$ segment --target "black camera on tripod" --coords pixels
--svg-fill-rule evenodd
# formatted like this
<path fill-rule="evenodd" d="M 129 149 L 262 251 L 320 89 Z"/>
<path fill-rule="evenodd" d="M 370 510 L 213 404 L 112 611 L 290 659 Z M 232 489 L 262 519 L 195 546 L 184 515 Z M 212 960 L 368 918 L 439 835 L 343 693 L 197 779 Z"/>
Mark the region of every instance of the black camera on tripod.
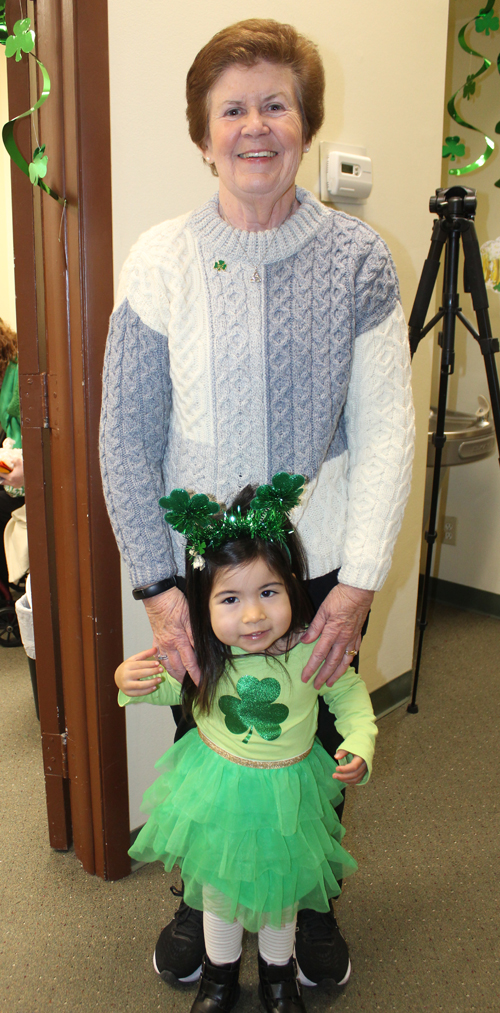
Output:
<path fill-rule="evenodd" d="M 437 189 L 435 195 L 431 196 L 429 202 L 429 212 L 438 214 L 440 218 L 446 217 L 448 218 L 462 217 L 470 219 L 474 218 L 477 206 L 476 190 L 461 186 L 453 186 L 453 187 Z"/>

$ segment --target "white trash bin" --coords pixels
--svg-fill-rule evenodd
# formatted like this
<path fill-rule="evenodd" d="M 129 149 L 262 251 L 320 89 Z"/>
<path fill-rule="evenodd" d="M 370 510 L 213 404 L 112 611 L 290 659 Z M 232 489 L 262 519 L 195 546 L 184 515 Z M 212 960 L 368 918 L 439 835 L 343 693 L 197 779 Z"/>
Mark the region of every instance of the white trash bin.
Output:
<path fill-rule="evenodd" d="M 30 576 L 28 575 L 26 583 L 26 593 L 14 603 L 18 620 L 20 634 L 24 649 L 28 657 L 35 707 L 37 718 L 39 718 L 39 712 L 35 657 L 35 647 L 33 623 L 33 616 L 31 599 Z"/>

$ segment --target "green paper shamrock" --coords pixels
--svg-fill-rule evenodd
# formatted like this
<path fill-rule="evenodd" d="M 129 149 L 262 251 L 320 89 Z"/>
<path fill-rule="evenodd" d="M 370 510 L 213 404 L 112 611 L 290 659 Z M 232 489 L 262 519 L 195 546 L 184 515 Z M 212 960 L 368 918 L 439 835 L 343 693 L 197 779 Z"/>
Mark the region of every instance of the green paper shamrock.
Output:
<path fill-rule="evenodd" d="M 45 149 L 45 145 L 35 148 L 33 160 L 29 165 L 29 176 L 30 182 L 35 186 L 38 182 L 39 178 L 44 178 L 47 172 L 47 168 L 48 156 L 44 155 Z"/>
<path fill-rule="evenodd" d="M 22 53 L 29 53 L 34 48 L 35 40 L 35 33 L 30 29 L 31 23 L 30 18 L 25 18 L 16 22 L 13 29 L 14 34 L 8 37 L 6 43 L 5 48 L 6 58 L 15 55 L 16 62 L 20 61 L 22 57 Z"/>
<path fill-rule="evenodd" d="M 284 513 L 288 513 L 291 509 L 297 505 L 302 492 L 305 480 L 303 476 L 299 475 L 290 475 L 284 472 L 275 475 L 272 479 L 272 486 L 267 485 L 259 486 L 253 499 L 251 505 L 255 509 L 260 509 L 270 505 L 279 506 Z"/>
<path fill-rule="evenodd" d="M 226 271 L 227 267 L 226 263 L 222 260 L 219 260 L 214 263 L 214 269 L 218 271 L 218 272 L 222 271 Z"/>
<path fill-rule="evenodd" d="M 245 675 L 238 680 L 236 687 L 241 699 L 230 696 L 222 696 L 219 701 L 219 706 L 225 716 L 225 724 L 230 732 L 237 735 L 248 732 L 242 742 L 247 743 L 254 729 L 259 736 L 267 741 L 272 741 L 281 735 L 281 724 L 288 718 L 289 708 L 283 704 L 277 704 L 273 702 L 279 697 L 281 689 L 279 682 L 273 678 L 265 678 L 261 680 L 251 676 Z"/>
<path fill-rule="evenodd" d="M 498 30 L 500 24 L 499 19 L 495 14 L 494 10 L 487 11 L 483 9 L 475 20 L 475 26 L 476 32 L 480 33 L 485 32 L 485 36 L 489 36 L 490 31 L 494 32 Z"/>
<path fill-rule="evenodd" d="M 459 136 L 450 136 L 445 139 L 446 142 L 442 149 L 442 157 L 445 158 L 451 156 L 451 161 L 455 160 L 457 156 L 462 157 L 465 153 L 465 144 L 460 142 Z"/>
<path fill-rule="evenodd" d="M 463 88 L 463 98 L 469 100 L 470 96 L 475 94 L 476 87 L 476 83 L 474 79 L 474 75 L 468 75 L 467 80 Z"/>

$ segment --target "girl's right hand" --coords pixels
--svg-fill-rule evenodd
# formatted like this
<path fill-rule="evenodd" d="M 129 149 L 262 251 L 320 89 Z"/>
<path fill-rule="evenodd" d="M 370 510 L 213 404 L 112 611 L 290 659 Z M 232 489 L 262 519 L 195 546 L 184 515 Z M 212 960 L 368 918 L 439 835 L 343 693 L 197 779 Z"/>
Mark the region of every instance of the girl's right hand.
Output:
<path fill-rule="evenodd" d="M 137 654 L 124 661 L 117 669 L 114 676 L 116 685 L 125 695 L 132 697 L 150 694 L 165 680 L 162 674 L 165 670 L 156 657 L 157 649 L 154 647 Z"/>

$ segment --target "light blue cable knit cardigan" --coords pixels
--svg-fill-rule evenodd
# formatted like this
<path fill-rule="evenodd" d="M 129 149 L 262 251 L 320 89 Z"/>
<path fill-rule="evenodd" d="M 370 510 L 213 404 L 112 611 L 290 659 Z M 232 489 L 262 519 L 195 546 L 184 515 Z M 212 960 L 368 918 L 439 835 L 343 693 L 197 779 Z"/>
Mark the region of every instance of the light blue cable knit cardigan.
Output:
<path fill-rule="evenodd" d="M 378 589 L 387 574 L 410 483 L 413 431 L 408 350 L 395 270 L 387 246 L 371 228 L 347 215 L 324 208 L 308 191 L 296 189 L 301 208 L 277 230 L 255 233 L 235 231 L 219 217 L 217 194 L 197 211 L 154 228 L 140 237 L 123 268 L 115 311 L 112 315 L 105 360 L 100 444 L 104 491 L 111 522 L 134 586 L 147 584 L 184 570 L 183 539 L 167 527 L 157 500 L 177 486 L 204 493 L 227 504 L 244 485 L 268 482 L 277 471 L 300 473 L 308 479 L 306 495 L 294 518 L 305 544 L 312 577 L 342 565 L 341 580 L 356 586 Z M 250 281 L 256 265 L 263 282 Z M 223 260 L 224 270 L 213 267 Z"/>

